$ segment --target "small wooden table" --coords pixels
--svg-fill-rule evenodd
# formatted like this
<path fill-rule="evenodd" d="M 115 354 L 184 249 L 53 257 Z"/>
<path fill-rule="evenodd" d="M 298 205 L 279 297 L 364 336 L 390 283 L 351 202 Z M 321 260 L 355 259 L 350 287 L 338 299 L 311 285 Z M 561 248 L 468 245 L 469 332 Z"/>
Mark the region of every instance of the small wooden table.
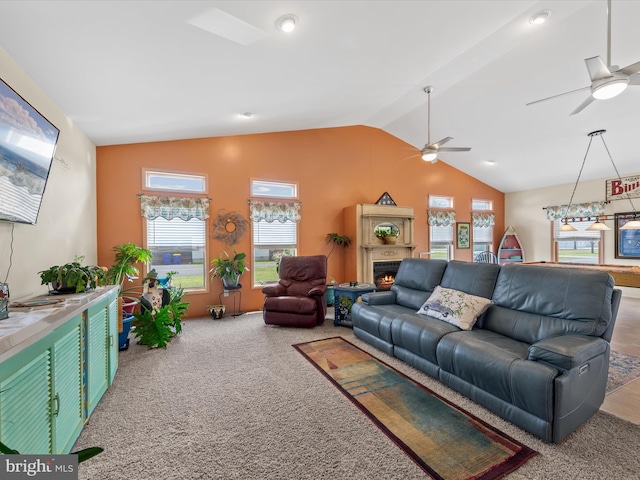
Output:
<path fill-rule="evenodd" d="M 351 310 L 353 303 L 360 301 L 360 297 L 366 293 L 374 292 L 376 288 L 375 284 L 369 283 L 347 282 L 334 286 L 334 326 L 345 326 L 352 327 Z"/>

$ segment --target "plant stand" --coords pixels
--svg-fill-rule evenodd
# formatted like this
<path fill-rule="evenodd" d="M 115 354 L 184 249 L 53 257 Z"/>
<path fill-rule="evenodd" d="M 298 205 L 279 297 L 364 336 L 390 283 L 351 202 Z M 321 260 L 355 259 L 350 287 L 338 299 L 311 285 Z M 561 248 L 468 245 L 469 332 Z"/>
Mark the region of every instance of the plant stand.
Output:
<path fill-rule="evenodd" d="M 225 287 L 219 296 L 219 303 L 222 304 L 222 299 L 226 291 L 233 299 L 233 313 L 231 313 L 231 316 L 239 316 L 243 314 L 241 307 L 242 294 L 241 290 L 243 285 L 239 284 L 234 287 Z M 236 309 L 236 297 L 238 297 L 238 304 Z"/>

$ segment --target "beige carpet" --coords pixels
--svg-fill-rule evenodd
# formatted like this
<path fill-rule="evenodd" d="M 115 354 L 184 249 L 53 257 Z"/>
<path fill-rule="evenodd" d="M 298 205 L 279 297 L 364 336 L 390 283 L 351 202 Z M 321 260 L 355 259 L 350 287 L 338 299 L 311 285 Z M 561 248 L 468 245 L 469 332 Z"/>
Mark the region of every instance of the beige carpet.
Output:
<path fill-rule="evenodd" d="M 401 362 L 356 339 L 348 327 L 334 327 L 331 320 L 312 330 L 264 326 L 259 313 L 213 321 L 209 318 L 186 321 L 182 334 L 164 350 L 149 350 L 132 342 L 130 349 L 120 354 L 120 368 L 112 385 L 99 404 L 76 444 L 76 448 L 98 445 L 105 449 L 104 453 L 80 465 L 80 479 L 374 479 L 425 479 L 425 473 L 290 345 L 340 335 L 448 399 L 540 453 L 515 472 L 507 476 L 508 480 L 551 479 L 638 479 L 640 470 L 640 427 L 603 412 L 599 413 L 559 445 L 545 444 Z"/>

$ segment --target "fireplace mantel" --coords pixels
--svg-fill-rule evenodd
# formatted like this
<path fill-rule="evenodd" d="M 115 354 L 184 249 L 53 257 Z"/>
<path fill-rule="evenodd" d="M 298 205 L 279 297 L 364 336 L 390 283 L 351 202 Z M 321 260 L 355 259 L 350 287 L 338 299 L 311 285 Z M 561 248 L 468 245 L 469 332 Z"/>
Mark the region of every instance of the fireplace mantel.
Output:
<path fill-rule="evenodd" d="M 373 262 L 380 261 L 402 260 L 404 258 L 411 258 L 416 247 L 414 243 L 414 212 L 412 207 L 370 204 L 358 204 L 344 209 L 344 222 L 346 235 L 353 239 L 352 247 L 346 251 L 345 262 L 345 273 L 348 280 L 369 283 L 374 283 Z M 400 232 L 394 245 L 384 244 L 374 233 L 375 226 L 382 223 L 390 223 L 396 226 Z"/>

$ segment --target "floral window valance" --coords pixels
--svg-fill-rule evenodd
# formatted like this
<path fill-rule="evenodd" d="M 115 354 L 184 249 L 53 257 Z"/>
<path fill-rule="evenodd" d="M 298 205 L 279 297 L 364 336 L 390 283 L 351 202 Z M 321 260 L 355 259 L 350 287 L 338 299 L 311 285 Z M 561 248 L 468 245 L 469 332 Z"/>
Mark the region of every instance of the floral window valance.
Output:
<path fill-rule="evenodd" d="M 197 198 L 177 197 L 140 195 L 141 203 L 141 212 L 142 216 L 149 220 L 154 220 L 160 217 L 170 220 L 176 218 L 186 221 L 193 219 L 205 220 L 209 218 L 209 213 L 210 199 L 206 198 Z"/>
<path fill-rule="evenodd" d="M 282 223 L 289 221 L 297 223 L 301 220 L 300 211 L 301 203 L 299 202 L 288 203 L 282 202 L 269 202 L 249 200 L 250 210 L 250 217 L 253 222 L 266 221 L 264 222 L 271 223 L 275 221 Z"/>
<path fill-rule="evenodd" d="M 449 211 L 444 211 L 428 210 L 428 224 L 431 226 L 450 226 L 455 224 L 455 219 L 456 213 Z"/>
<path fill-rule="evenodd" d="M 600 202 L 595 202 L 576 204 L 571 204 L 569 211 L 567 211 L 568 205 L 552 206 L 548 206 L 546 209 L 547 219 L 552 221 L 555 220 L 567 218 L 580 218 L 602 216 L 604 213 L 605 201 L 598 201 Z"/>
<path fill-rule="evenodd" d="M 495 226 L 495 213 L 472 213 L 471 215 L 474 228 L 478 227 L 482 227 L 486 228 Z"/>

